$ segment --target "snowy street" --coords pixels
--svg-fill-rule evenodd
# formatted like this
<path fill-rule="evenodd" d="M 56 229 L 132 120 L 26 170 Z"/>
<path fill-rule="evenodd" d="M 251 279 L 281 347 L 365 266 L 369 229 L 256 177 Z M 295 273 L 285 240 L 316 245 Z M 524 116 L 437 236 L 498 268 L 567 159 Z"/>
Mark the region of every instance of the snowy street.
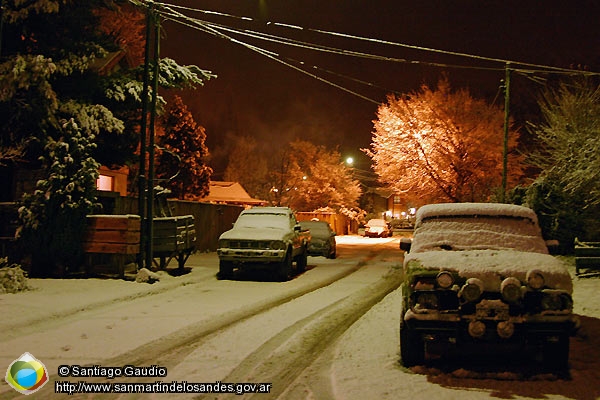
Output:
<path fill-rule="evenodd" d="M 525 378 L 516 370 L 484 374 L 461 367 L 451 371 L 420 367 L 406 369 L 399 364 L 398 321 L 399 317 L 402 252 L 398 248 L 398 238 L 368 239 L 356 236 L 339 236 L 338 241 L 338 258 L 309 257 L 307 271 L 288 282 L 259 282 L 245 276 L 237 280 L 217 280 L 218 259 L 215 253 L 193 254 L 187 263 L 190 273 L 177 277 L 161 272 L 161 281 L 151 285 L 112 279 L 30 280 L 33 291 L 0 295 L 0 306 L 5 317 L 0 342 L 0 364 L 6 366 L 28 351 L 47 367 L 50 383 L 28 398 L 43 399 L 66 395 L 54 395 L 56 382 L 135 383 L 173 382 L 202 383 L 268 383 L 270 393 L 247 394 L 242 398 L 321 399 L 482 399 L 495 398 L 600 399 L 600 307 L 597 301 L 598 277 L 574 278 L 575 313 L 581 316 L 582 330 L 571 341 L 571 379 L 562 379 L 547 373 Z M 68 376 L 60 377 L 57 372 L 61 365 L 120 367 L 127 365 L 166 368 L 165 377 L 119 377 L 112 379 Z M 128 399 L 133 398 L 241 398 L 235 394 L 190 394 L 173 395 L 157 394 L 79 394 L 68 398 Z M 23 398 L 5 383 L 0 388 L 0 399 Z"/>

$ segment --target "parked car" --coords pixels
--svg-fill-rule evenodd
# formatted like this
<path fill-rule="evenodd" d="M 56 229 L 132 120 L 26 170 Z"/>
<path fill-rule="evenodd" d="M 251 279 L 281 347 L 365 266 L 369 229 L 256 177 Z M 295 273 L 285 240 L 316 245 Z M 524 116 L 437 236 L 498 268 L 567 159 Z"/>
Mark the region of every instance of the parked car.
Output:
<path fill-rule="evenodd" d="M 336 257 L 336 246 L 335 233 L 327 221 L 314 221 L 300 221 L 300 224 L 303 230 L 309 230 L 310 236 L 310 240 L 308 248 L 308 254 L 310 255 L 323 256 L 332 259 Z"/>
<path fill-rule="evenodd" d="M 392 231 L 388 223 L 383 219 L 370 219 L 365 226 L 364 236 L 369 237 L 388 237 L 392 236 Z"/>
<path fill-rule="evenodd" d="M 424 363 L 432 354 L 436 357 L 466 355 L 472 352 L 489 356 L 492 363 L 494 354 L 515 357 L 531 357 L 554 369 L 568 369 L 569 339 L 579 324 L 573 313 L 572 279 L 563 262 L 549 254 L 540 230 L 536 214 L 527 207 L 504 204 L 459 203 L 427 205 L 420 208 L 417 213 L 413 239 L 401 238 L 400 248 L 406 251 L 404 262 L 405 281 L 402 286 L 402 299 L 400 327 L 400 351 L 403 364 L 409 366 Z"/>
<path fill-rule="evenodd" d="M 287 207 L 252 207 L 241 212 L 232 229 L 225 232 L 219 238 L 217 253 L 220 260 L 218 279 L 227 279 L 233 276 L 234 269 L 268 269 L 276 279 L 282 281 L 290 279 L 293 273 L 293 262 L 295 262 L 296 272 L 301 272 L 306 269 L 309 239 L 308 233 L 301 228 L 296 219 L 292 210 Z"/>

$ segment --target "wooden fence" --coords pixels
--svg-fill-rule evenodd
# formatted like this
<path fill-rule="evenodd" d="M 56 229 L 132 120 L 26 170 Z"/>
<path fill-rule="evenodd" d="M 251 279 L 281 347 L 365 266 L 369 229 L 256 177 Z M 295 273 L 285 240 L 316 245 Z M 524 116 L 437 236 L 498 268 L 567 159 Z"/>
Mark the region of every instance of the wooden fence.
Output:
<path fill-rule="evenodd" d="M 196 251 L 216 251 L 219 236 L 225 231 L 230 229 L 243 209 L 245 209 L 241 206 L 235 205 L 204 203 L 193 201 L 188 201 L 171 199 L 167 200 L 168 207 L 172 216 L 176 216 L 193 215 L 196 234 Z M 100 198 L 104 208 L 103 213 L 118 214 L 138 214 L 138 199 L 133 197 L 113 196 Z"/>

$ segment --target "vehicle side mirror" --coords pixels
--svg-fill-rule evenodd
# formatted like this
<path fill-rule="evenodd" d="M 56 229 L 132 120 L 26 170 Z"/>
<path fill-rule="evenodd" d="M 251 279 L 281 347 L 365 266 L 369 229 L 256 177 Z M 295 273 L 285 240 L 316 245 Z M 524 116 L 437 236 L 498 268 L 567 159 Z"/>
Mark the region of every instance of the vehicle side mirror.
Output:
<path fill-rule="evenodd" d="M 400 249 L 408 253 L 410 250 L 412 242 L 412 239 L 402 237 L 404 238 L 400 238 L 400 242 L 399 245 Z"/>
<path fill-rule="evenodd" d="M 558 240 L 546 240 L 545 243 L 547 247 L 549 252 L 551 255 L 555 255 L 559 254 L 560 250 L 560 244 Z"/>

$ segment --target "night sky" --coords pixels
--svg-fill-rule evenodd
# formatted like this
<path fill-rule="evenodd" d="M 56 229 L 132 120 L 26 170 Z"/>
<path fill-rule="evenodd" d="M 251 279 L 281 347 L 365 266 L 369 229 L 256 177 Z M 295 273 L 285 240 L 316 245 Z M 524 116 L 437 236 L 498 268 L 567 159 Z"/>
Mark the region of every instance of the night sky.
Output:
<path fill-rule="evenodd" d="M 194 64 L 219 76 L 196 90 L 180 93 L 198 123 L 206 128 L 208 145 L 215 171 L 214 179 L 221 179 L 228 151 L 228 138 L 232 135 L 249 135 L 264 143 L 267 149 L 296 137 L 338 149 L 343 156 L 352 155 L 367 169 L 369 160 L 358 149 L 369 146 L 378 103 L 385 101 L 386 93 L 409 93 L 424 83 L 433 86 L 444 73 L 453 87 L 467 87 L 475 97 L 483 97 L 502 105 L 504 100 L 499 88 L 504 77 L 503 64 L 345 38 L 315 32 L 316 29 L 422 47 L 506 60 L 568 68 L 583 64 L 593 71 L 600 72 L 600 2 L 578 0 L 502 1 L 490 0 L 395 0 L 391 1 L 317 0 L 168 0 L 170 4 L 252 18 L 248 21 L 232 17 L 204 14 L 182 9 L 175 9 L 190 17 L 220 24 L 341 49 L 413 61 L 405 63 L 365 59 L 281 45 L 228 33 L 232 37 L 277 53 L 285 62 L 304 62 L 303 68 L 316 75 L 370 99 L 365 99 L 329 85 L 230 41 L 171 21 L 163 21 L 164 35 L 161 41 L 161 57 L 172 57 L 183 65 Z M 518 74 L 513 77 L 512 101 L 517 105 L 534 101 L 533 96 L 544 86 Z M 305 27 L 301 30 L 280 27 L 268 21 Z M 483 67 L 491 70 L 434 66 L 429 63 L 468 67 Z M 370 87 L 342 77 L 368 82 Z"/>

